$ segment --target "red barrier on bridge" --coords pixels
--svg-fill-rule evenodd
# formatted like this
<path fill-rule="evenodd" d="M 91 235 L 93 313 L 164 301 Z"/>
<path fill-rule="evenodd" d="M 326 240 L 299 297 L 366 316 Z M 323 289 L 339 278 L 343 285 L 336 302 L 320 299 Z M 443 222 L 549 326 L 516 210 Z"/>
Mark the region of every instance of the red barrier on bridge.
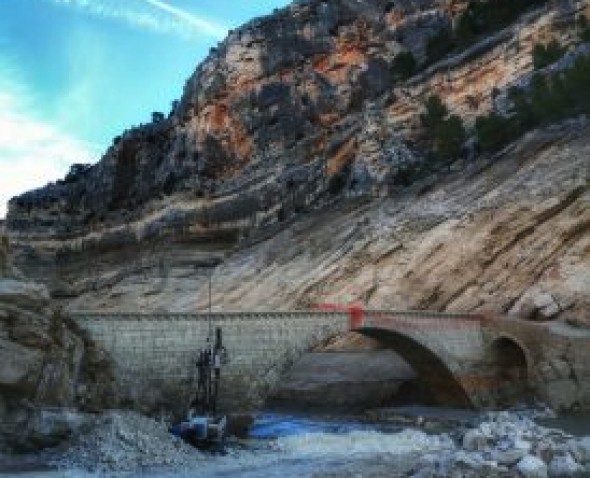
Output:
<path fill-rule="evenodd" d="M 363 324 L 365 316 L 365 310 L 363 304 L 356 303 L 352 305 L 348 306 L 337 304 L 324 303 L 320 304 L 316 304 L 312 307 L 324 311 L 330 311 L 349 312 L 349 330 L 355 330 L 361 328 Z"/>

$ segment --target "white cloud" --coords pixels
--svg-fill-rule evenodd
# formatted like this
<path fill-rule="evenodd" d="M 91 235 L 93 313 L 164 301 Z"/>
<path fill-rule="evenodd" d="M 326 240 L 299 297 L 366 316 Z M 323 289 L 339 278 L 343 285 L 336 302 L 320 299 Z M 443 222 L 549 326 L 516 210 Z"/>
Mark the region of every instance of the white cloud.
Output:
<path fill-rule="evenodd" d="M 19 95 L 3 92 L 0 96 L 0 218 L 5 217 L 7 201 L 12 197 L 28 190 L 40 187 L 52 180 L 63 178 L 72 163 L 84 163 L 96 161 L 99 151 L 89 144 L 71 137 L 45 122 L 34 118 L 29 107 L 20 100 Z"/>
<path fill-rule="evenodd" d="M 205 35 L 206 36 L 221 39 L 227 34 L 228 28 L 225 26 L 172 5 L 161 0 L 48 0 L 54 3 L 78 8 L 90 14 L 123 22 L 129 25 L 158 33 L 173 34 L 191 38 Z"/>

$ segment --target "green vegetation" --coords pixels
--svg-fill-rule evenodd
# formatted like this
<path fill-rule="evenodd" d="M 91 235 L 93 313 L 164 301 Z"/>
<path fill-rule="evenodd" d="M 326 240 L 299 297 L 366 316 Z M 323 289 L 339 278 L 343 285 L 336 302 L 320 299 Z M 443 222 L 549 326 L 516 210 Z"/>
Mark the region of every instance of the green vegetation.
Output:
<path fill-rule="evenodd" d="M 480 36 L 495 31 L 502 29 L 516 20 L 520 14 L 532 7 L 545 3 L 545 0 L 476 0 L 469 3 L 468 7 L 459 19 L 455 32 L 455 36 L 460 44 L 468 44 Z"/>
<path fill-rule="evenodd" d="M 485 151 L 496 151 L 532 128 L 559 121 L 577 114 L 590 114 L 590 91 L 588 87 L 590 83 L 590 56 L 580 56 L 570 67 L 558 72 L 548 75 L 537 73 L 528 87 L 522 88 L 513 88 L 508 95 L 513 105 L 513 113 L 509 118 L 493 113 L 488 116 L 478 118 L 476 122 L 476 131 L 481 149 Z"/>
<path fill-rule="evenodd" d="M 566 50 L 557 40 L 553 40 L 547 44 L 538 44 L 534 46 L 533 53 L 533 64 L 535 70 L 540 70 L 554 63 L 562 57 Z"/>
<path fill-rule="evenodd" d="M 481 150 L 486 151 L 495 151 L 501 149 L 502 147 L 515 139 L 519 130 L 515 126 L 515 121 L 511 118 L 507 118 L 492 112 L 489 116 L 481 116 L 477 118 L 475 128 Z"/>
<path fill-rule="evenodd" d="M 394 79 L 398 79 L 405 80 L 413 76 L 416 71 L 417 67 L 417 63 L 415 58 L 411 51 L 399 53 L 394 59 L 391 68 L 391 72 Z"/>
<path fill-rule="evenodd" d="M 439 60 L 454 50 L 466 48 L 483 36 L 499 30 L 514 22 L 523 12 L 530 8 L 544 4 L 548 0 L 472 0 L 459 18 L 454 29 L 445 28 L 441 30 L 429 40 L 426 51 L 428 62 L 433 63 Z"/>
<path fill-rule="evenodd" d="M 432 137 L 437 127 L 449 113 L 446 106 L 438 96 L 433 95 L 428 98 L 424 104 L 424 113 L 420 117 L 423 127 L 428 130 L 429 133 Z"/>
<path fill-rule="evenodd" d="M 398 170 L 391 179 L 391 185 L 401 185 L 405 187 L 409 186 L 418 180 L 423 178 L 429 174 L 430 170 L 426 165 L 418 163 L 413 163 L 406 165 Z"/>
<path fill-rule="evenodd" d="M 458 115 L 449 115 L 448 109 L 438 96 L 430 96 L 424 104 L 424 112 L 421 116 L 421 122 L 427 133 L 430 141 L 433 153 L 432 161 L 448 164 L 460 156 L 466 135 L 462 120 Z"/>
<path fill-rule="evenodd" d="M 160 123 L 164 121 L 165 119 L 165 115 L 161 112 L 152 112 L 152 123 Z"/>
<path fill-rule="evenodd" d="M 428 39 L 426 50 L 427 64 L 434 63 L 447 55 L 457 47 L 452 30 L 444 28 Z"/>
<path fill-rule="evenodd" d="M 438 157 L 443 163 L 447 164 L 458 158 L 461 154 L 463 145 L 466 139 L 466 135 L 462 120 L 458 115 L 452 115 L 447 119 L 443 120 L 436 129 L 434 150 Z"/>
<path fill-rule="evenodd" d="M 590 42 L 590 25 L 587 17 L 583 15 L 579 18 L 578 23 L 579 32 L 580 39 L 584 42 Z"/>

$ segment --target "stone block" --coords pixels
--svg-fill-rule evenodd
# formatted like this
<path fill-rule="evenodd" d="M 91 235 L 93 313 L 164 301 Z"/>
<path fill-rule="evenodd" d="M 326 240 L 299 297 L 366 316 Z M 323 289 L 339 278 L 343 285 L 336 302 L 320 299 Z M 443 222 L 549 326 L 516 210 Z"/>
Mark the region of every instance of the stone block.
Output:
<path fill-rule="evenodd" d="M 11 387 L 20 386 L 28 388 L 28 392 L 32 392 L 36 383 L 40 371 L 42 367 L 44 355 L 43 351 L 28 348 L 4 339 L 0 339 L 0 378 L 0 385 Z"/>
<path fill-rule="evenodd" d="M 40 311 L 46 308 L 49 304 L 50 299 L 48 290 L 45 286 L 40 284 L 9 279 L 0 279 L 0 303 L 3 303 L 23 308 L 27 310 Z"/>
<path fill-rule="evenodd" d="M 571 477 L 583 471 L 583 467 L 575 461 L 570 453 L 564 453 L 566 454 L 554 456 L 548 467 L 549 478 L 554 478 Z"/>
<path fill-rule="evenodd" d="M 526 450 L 513 449 L 511 450 L 494 450 L 491 455 L 491 459 L 502 465 L 506 465 L 511 466 L 518 462 L 528 454 Z"/>
<path fill-rule="evenodd" d="M 536 457 L 531 455 L 527 455 L 519 461 L 516 468 L 524 478 L 548 478 L 548 472 L 547 465 L 540 459 Z"/>
<path fill-rule="evenodd" d="M 579 391 L 576 382 L 571 379 L 564 379 L 560 380 L 555 380 L 539 384 L 540 391 L 549 405 L 556 410 L 569 410 L 578 401 L 579 395 Z"/>
<path fill-rule="evenodd" d="M 470 451 L 482 451 L 486 449 L 488 444 L 488 440 L 485 434 L 481 431 L 477 429 L 473 429 L 466 432 L 462 440 L 462 445 L 465 450 Z"/>

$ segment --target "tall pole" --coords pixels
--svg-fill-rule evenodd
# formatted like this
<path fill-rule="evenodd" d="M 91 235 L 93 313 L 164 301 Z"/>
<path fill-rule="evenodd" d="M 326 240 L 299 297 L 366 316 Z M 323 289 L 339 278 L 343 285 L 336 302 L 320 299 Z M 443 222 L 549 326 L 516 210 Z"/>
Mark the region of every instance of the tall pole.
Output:
<path fill-rule="evenodd" d="M 211 298 L 212 288 L 212 268 L 209 268 L 208 271 L 209 286 L 208 295 L 208 308 L 210 314 L 212 310 Z"/>
<path fill-rule="evenodd" d="M 211 298 L 212 292 L 212 274 L 215 266 L 208 266 L 208 308 L 209 312 L 208 317 L 208 339 L 210 352 L 208 375 L 208 402 L 209 410 L 215 412 L 215 407 L 213 400 L 212 374 L 214 365 L 215 355 L 214 346 L 212 342 L 213 339 L 212 334 L 212 302 Z"/>
<path fill-rule="evenodd" d="M 209 282 L 208 287 L 209 285 L 208 294 L 208 309 L 209 313 L 208 318 L 208 336 L 211 341 L 212 333 L 212 320 L 211 316 L 212 310 L 212 302 L 211 298 L 212 292 L 212 267 L 208 268 L 208 278 Z"/>

